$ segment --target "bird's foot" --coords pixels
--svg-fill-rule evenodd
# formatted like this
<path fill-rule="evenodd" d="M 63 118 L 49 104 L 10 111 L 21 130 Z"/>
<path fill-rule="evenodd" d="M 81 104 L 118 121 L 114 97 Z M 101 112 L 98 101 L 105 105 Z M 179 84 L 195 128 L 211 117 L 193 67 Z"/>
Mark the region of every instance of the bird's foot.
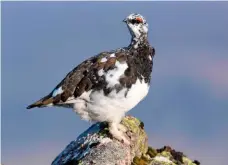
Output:
<path fill-rule="evenodd" d="M 130 145 L 130 142 L 127 138 L 122 131 L 119 131 L 123 129 L 126 131 L 126 128 L 122 125 L 123 126 L 119 126 L 119 124 L 115 123 L 109 123 L 109 131 L 110 133 L 113 137 L 127 145 Z"/>
<path fill-rule="evenodd" d="M 126 133 L 128 129 L 122 124 L 118 124 L 118 130 L 122 132 Z"/>
<path fill-rule="evenodd" d="M 122 142 L 128 146 L 130 146 L 130 141 L 124 136 L 123 135 L 122 141 L 120 142 Z"/>

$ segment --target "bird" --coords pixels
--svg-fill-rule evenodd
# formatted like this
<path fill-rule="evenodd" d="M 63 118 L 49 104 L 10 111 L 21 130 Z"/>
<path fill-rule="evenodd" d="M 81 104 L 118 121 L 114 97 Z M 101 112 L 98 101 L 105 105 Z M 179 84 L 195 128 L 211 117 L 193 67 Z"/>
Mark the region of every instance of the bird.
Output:
<path fill-rule="evenodd" d="M 70 108 L 79 115 L 81 119 L 93 122 L 107 122 L 109 132 L 112 136 L 114 138 L 129 146 L 130 143 L 125 134 L 126 129 L 120 122 L 127 112 L 133 108 L 146 97 L 149 91 L 153 64 L 153 58 L 155 54 L 155 48 L 151 46 L 148 40 L 148 24 L 145 18 L 141 14 L 133 13 L 126 17 L 123 21 L 127 26 L 131 36 L 130 44 L 128 46 L 108 51 L 104 51 L 82 62 L 71 71 L 65 77 L 49 94 L 27 107 L 27 109 L 38 107 L 38 108 L 55 106 L 56 107 L 63 107 Z"/>

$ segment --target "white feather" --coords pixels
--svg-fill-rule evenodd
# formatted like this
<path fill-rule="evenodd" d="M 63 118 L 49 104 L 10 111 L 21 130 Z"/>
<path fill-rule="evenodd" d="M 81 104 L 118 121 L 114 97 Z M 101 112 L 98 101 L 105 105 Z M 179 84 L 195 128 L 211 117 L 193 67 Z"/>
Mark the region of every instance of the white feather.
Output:
<path fill-rule="evenodd" d="M 63 93 L 62 86 L 58 87 L 60 88 L 55 89 L 52 95 L 54 97 L 58 95 L 59 94 Z"/>
<path fill-rule="evenodd" d="M 116 61 L 115 66 L 116 68 L 113 69 L 108 71 L 108 72 L 104 74 L 105 76 L 105 78 L 108 84 L 107 86 L 108 88 L 113 87 L 117 84 L 119 84 L 119 80 L 122 75 L 124 75 L 125 70 L 129 67 L 128 66 L 126 62 L 122 63 L 121 63 L 118 61 Z"/>
<path fill-rule="evenodd" d="M 99 76 L 103 76 L 104 72 L 103 68 L 102 70 L 101 68 L 98 72 L 98 73 Z"/>
<path fill-rule="evenodd" d="M 103 57 L 100 62 L 106 62 L 107 61 L 106 57 Z"/>
<path fill-rule="evenodd" d="M 113 53 L 109 56 L 111 57 L 115 57 L 115 53 Z"/>
<path fill-rule="evenodd" d="M 106 121 L 118 123 L 122 118 L 125 114 L 125 113 L 133 108 L 147 95 L 149 88 L 148 84 L 143 81 L 137 80 L 135 84 L 133 84 L 131 88 L 129 90 L 126 96 L 125 95 L 127 91 L 127 88 L 123 89 L 117 93 L 116 94 L 116 90 L 114 90 L 109 94 L 106 97 L 103 91 L 103 90 L 91 92 L 92 91 L 86 92 L 83 95 L 83 96 L 75 100 L 76 101 L 74 105 L 74 111 L 78 113 L 81 117 L 88 120 L 99 121 Z M 87 117 L 83 117 L 86 113 Z M 82 97 L 84 97 L 83 99 L 82 101 Z"/>

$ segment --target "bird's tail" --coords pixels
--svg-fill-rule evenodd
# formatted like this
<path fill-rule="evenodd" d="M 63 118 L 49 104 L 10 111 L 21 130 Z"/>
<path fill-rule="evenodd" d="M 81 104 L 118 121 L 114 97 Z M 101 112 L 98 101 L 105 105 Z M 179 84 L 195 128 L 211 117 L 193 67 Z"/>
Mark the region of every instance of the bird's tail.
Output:
<path fill-rule="evenodd" d="M 37 107 L 42 107 L 52 104 L 54 100 L 54 99 L 50 94 L 46 96 L 32 104 L 27 107 L 27 109 L 29 109 Z"/>

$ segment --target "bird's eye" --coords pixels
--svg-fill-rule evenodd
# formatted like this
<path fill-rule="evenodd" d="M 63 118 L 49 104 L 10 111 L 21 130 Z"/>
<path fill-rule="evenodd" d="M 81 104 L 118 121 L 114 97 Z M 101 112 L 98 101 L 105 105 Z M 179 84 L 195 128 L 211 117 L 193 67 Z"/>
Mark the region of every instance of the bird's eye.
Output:
<path fill-rule="evenodd" d="M 136 24 L 138 22 L 134 19 L 132 19 L 131 22 L 132 24 Z"/>

